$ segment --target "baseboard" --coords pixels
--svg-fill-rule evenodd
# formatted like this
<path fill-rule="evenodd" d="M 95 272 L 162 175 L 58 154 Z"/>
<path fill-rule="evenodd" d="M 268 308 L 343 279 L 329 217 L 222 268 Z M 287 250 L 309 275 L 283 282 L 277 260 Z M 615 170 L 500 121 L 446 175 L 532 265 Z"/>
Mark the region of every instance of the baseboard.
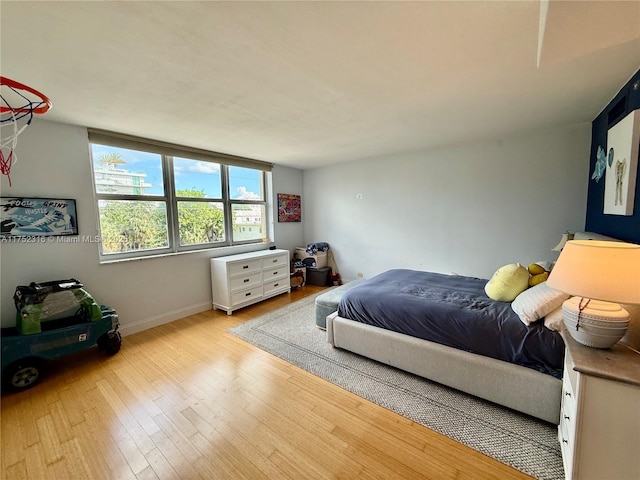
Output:
<path fill-rule="evenodd" d="M 211 301 L 206 303 L 204 303 L 165 313 L 131 324 L 121 325 L 119 329 L 120 333 L 124 336 L 130 335 L 136 333 L 183 318 L 192 315 L 212 309 Z"/>

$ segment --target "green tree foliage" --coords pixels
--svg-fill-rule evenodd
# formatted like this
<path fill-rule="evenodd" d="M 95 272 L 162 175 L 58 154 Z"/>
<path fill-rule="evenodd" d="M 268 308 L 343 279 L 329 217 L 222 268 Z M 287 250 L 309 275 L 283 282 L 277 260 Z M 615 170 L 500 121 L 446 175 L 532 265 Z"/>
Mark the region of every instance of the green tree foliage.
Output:
<path fill-rule="evenodd" d="M 168 246 L 167 219 L 165 205 L 159 202 L 137 201 L 112 201 L 100 201 L 100 219 L 102 243 L 104 253 L 115 253 L 164 247 Z"/>
<path fill-rule="evenodd" d="M 183 245 L 204 243 L 224 240 L 224 216 L 222 208 L 222 204 L 213 202 L 183 201 L 178 201 L 178 216 L 180 243 Z M 188 189 L 176 191 L 178 197 L 189 198 L 205 198 L 205 194 L 204 190 Z"/>
<path fill-rule="evenodd" d="M 150 249 L 168 246 L 167 215 L 165 206 L 163 202 L 110 200 L 100 202 L 100 220 L 103 251 L 106 254 Z M 180 243 L 184 245 L 197 244 L 224 240 L 224 216 L 221 203 L 190 201 L 178 201 L 178 215 Z M 205 192 L 201 190 L 188 189 L 177 191 L 177 196 L 184 198 L 205 198 Z"/>

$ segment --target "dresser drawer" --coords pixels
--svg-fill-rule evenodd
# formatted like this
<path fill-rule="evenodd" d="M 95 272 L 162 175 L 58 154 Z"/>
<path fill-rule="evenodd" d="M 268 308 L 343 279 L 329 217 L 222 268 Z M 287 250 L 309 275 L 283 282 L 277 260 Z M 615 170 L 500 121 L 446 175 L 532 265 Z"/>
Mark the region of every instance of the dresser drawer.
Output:
<path fill-rule="evenodd" d="M 577 394 L 577 383 L 578 385 L 577 372 L 573 368 L 566 354 L 565 357 L 563 376 L 563 382 L 566 382 L 568 384 L 566 388 L 570 390 L 573 394 Z"/>
<path fill-rule="evenodd" d="M 275 267 L 279 267 L 284 266 L 289 268 L 289 264 L 288 255 L 284 254 L 285 255 L 277 255 L 272 257 L 266 258 L 262 260 L 262 269 L 269 269 Z"/>
<path fill-rule="evenodd" d="M 234 306 L 262 297 L 263 288 L 262 285 L 251 289 L 245 290 L 240 291 L 232 294 L 231 299 L 232 306 Z"/>
<path fill-rule="evenodd" d="M 229 264 L 228 267 L 229 276 L 231 277 L 236 275 L 240 275 L 244 273 L 248 273 L 257 272 L 262 269 L 262 259 L 249 259 L 242 262 L 234 262 Z"/>
<path fill-rule="evenodd" d="M 229 282 L 230 290 L 231 292 L 235 292 L 242 289 L 242 290 L 256 286 L 261 285 L 262 281 L 262 276 L 260 272 L 256 272 L 251 274 L 246 274 L 233 277 Z"/>
<path fill-rule="evenodd" d="M 289 277 L 289 265 L 285 266 L 281 266 L 280 268 L 274 268 L 267 270 L 263 271 L 262 276 L 262 281 L 267 282 L 271 282 L 271 281 Z"/>
<path fill-rule="evenodd" d="M 563 375 L 562 396 L 560 422 L 566 435 L 566 438 L 573 446 L 576 429 L 577 403 L 576 391 L 572 384 L 570 375 L 566 367 Z"/>
<path fill-rule="evenodd" d="M 572 479 L 572 473 L 573 467 L 572 463 L 573 459 L 573 444 L 571 440 L 569 440 L 568 435 L 565 429 L 566 425 L 561 422 L 558 428 L 558 439 L 560 443 L 562 454 L 564 470 L 565 470 L 565 479 Z"/>
<path fill-rule="evenodd" d="M 562 393 L 562 410 L 568 415 L 575 415 L 577 408 L 577 399 L 575 390 L 573 386 L 566 376 L 563 378 Z"/>
<path fill-rule="evenodd" d="M 279 280 L 272 280 L 269 282 L 265 282 L 263 286 L 264 291 L 264 295 L 268 295 L 272 293 L 277 291 L 288 290 L 290 287 L 290 282 L 288 276 Z"/>

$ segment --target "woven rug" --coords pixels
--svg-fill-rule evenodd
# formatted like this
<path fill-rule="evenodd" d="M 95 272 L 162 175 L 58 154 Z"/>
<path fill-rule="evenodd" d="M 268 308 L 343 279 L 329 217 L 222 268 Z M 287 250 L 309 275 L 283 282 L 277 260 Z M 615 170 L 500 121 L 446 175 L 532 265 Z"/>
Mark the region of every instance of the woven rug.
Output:
<path fill-rule="evenodd" d="M 229 329 L 230 333 L 270 353 L 355 394 L 388 409 L 530 475 L 540 479 L 563 479 L 564 473 L 556 426 L 520 413 L 352 353 L 331 347 L 326 341 L 326 333 L 315 326 L 315 295 Z"/>

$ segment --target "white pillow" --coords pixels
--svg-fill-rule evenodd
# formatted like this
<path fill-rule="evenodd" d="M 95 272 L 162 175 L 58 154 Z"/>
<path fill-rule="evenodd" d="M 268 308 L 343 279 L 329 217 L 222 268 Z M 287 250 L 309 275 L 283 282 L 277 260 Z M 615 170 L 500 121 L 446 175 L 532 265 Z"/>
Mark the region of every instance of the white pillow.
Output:
<path fill-rule="evenodd" d="M 561 331 L 566 328 L 563 321 L 562 307 L 558 307 L 558 308 L 547 314 L 544 319 L 544 326 L 549 329 L 555 331 Z"/>
<path fill-rule="evenodd" d="M 571 296 L 547 286 L 546 282 L 543 282 L 530 288 L 519 294 L 511 304 L 512 309 L 520 318 L 523 323 L 527 326 L 550 313 L 562 305 L 563 302 Z"/>

